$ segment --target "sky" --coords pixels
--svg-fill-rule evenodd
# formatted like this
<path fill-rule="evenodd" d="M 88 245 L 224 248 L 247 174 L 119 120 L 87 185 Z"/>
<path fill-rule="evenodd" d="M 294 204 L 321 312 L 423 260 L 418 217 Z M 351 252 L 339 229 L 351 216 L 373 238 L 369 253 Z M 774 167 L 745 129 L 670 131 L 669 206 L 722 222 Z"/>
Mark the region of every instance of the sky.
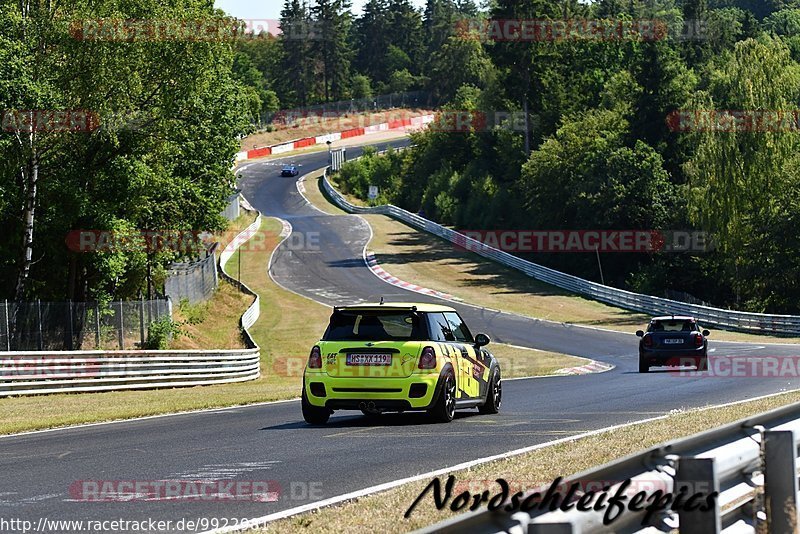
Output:
<path fill-rule="evenodd" d="M 284 2 L 283 0 L 215 0 L 215 6 L 224 10 L 229 14 L 240 19 L 278 19 Z M 362 9 L 367 0 L 351 0 L 353 7 L 353 11 L 358 14 Z M 413 4 L 419 7 L 423 7 L 426 0 L 412 0 Z"/>

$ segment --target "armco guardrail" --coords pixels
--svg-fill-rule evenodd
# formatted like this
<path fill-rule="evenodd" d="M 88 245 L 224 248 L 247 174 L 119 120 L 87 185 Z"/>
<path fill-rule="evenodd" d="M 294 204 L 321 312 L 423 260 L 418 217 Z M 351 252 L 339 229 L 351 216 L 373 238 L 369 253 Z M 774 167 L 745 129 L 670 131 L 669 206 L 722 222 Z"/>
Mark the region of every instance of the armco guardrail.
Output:
<path fill-rule="evenodd" d="M 260 377 L 260 350 L 248 330 L 259 317 L 260 301 L 257 294 L 225 273 L 224 266 L 239 246 L 252 237 L 259 227 L 262 218 L 259 212 L 256 221 L 234 238 L 220 255 L 220 268 L 223 277 L 254 297 L 254 302 L 243 315 L 240 322 L 248 348 L 231 350 L 95 351 L 0 352 L 0 396 L 70 392 L 94 392 L 118 390 L 165 388 L 240 382 L 254 380 Z"/>
<path fill-rule="evenodd" d="M 262 214 L 256 210 L 257 216 L 254 222 L 234 238 L 219 255 L 219 263 L 221 275 L 229 282 L 240 288 L 244 292 L 254 297 L 254 301 L 248 309 L 242 316 L 240 320 L 240 324 L 244 336 L 249 346 L 254 348 L 258 347 L 249 332 L 249 328 L 254 324 L 260 315 L 260 299 L 259 295 L 242 282 L 235 279 L 225 271 L 225 266 L 236 251 L 241 245 L 253 237 L 258 230 L 261 224 Z"/>
<path fill-rule="evenodd" d="M 93 392 L 134 389 L 144 389 L 217 384 L 253 380 L 260 375 L 259 349 L 207 351 L 203 350 L 163 351 L 72 351 L 52 352 L 0 353 L 0 396 L 72 392 Z"/>
<path fill-rule="evenodd" d="M 753 313 L 730 310 L 687 303 L 639 294 L 607 286 L 548 268 L 522 259 L 492 247 L 412 213 L 392 205 L 372 207 L 355 206 L 348 201 L 329 183 L 327 170 L 323 182 L 325 191 L 339 207 L 351 213 L 365 214 L 374 213 L 388 215 L 413 227 L 438 236 L 479 255 L 520 271 L 531 277 L 559 288 L 599 301 L 629 310 L 655 315 L 690 315 L 707 324 L 727 329 L 761 333 L 800 334 L 800 316 Z"/>
<path fill-rule="evenodd" d="M 614 507 L 620 514 L 610 525 L 602 524 L 607 508 L 580 512 L 575 505 L 569 511 L 555 510 L 503 511 L 502 507 L 493 512 L 485 509 L 462 515 L 420 531 L 427 534 L 464 532 L 487 533 L 509 532 L 536 533 L 666 532 L 678 530 L 682 534 L 698 534 L 758 532 L 783 533 L 797 532 L 798 519 L 797 506 L 798 496 L 797 451 L 800 442 L 800 404 L 794 404 L 776 410 L 686 438 L 672 441 L 568 478 L 559 488 L 568 488 L 577 482 L 579 490 L 575 495 L 596 491 L 590 502 L 594 504 L 605 486 L 609 498 L 621 490 L 623 507 Z M 649 505 L 656 499 L 644 502 L 638 511 L 629 506 L 634 495 L 644 491 L 649 498 L 658 490 L 673 498 L 643 523 Z M 690 511 L 691 506 L 680 506 L 677 514 L 670 507 L 681 492 L 685 505 L 693 494 L 703 494 L 694 504 L 703 506 Z M 714 491 L 720 492 L 710 505 L 706 498 Z M 520 503 L 532 495 L 532 491 L 520 497 Z"/>

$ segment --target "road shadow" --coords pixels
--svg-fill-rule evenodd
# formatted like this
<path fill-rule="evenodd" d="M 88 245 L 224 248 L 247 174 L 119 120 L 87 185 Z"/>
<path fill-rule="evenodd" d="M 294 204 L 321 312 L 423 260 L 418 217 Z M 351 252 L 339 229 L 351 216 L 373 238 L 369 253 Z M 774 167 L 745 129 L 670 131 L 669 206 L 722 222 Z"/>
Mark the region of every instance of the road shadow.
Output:
<path fill-rule="evenodd" d="M 258 429 L 262 431 L 275 430 L 288 430 L 320 428 L 342 429 L 365 428 L 396 427 L 437 425 L 443 424 L 434 421 L 430 416 L 423 412 L 385 413 L 378 416 L 366 416 L 355 412 L 339 415 L 334 414 L 326 425 L 311 425 L 302 420 L 265 427 Z M 456 412 L 455 420 L 466 420 L 479 415 L 477 410 Z"/>

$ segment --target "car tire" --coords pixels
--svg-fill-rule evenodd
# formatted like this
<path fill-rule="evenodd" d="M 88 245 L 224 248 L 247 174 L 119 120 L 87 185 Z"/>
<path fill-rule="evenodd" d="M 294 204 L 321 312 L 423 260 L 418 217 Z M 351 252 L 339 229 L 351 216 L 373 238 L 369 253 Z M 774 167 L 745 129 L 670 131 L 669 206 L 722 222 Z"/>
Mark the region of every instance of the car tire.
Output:
<path fill-rule="evenodd" d="M 440 388 L 436 402 L 428 411 L 428 413 L 436 423 L 448 423 L 452 421 L 455 415 L 456 395 L 456 384 L 455 377 L 451 370 L 442 378 Z"/>
<path fill-rule="evenodd" d="M 484 414 L 495 414 L 499 412 L 500 407 L 502 400 L 502 387 L 500 371 L 497 367 L 492 375 L 487 392 L 487 398 L 485 403 L 479 407 L 479 413 Z"/>
<path fill-rule="evenodd" d="M 640 358 L 639 361 L 638 373 L 649 373 L 649 365 L 646 363 Z"/>
<path fill-rule="evenodd" d="M 305 421 L 309 424 L 314 425 L 323 425 L 327 423 L 332 412 L 327 408 L 314 406 L 309 403 L 306 396 L 305 387 L 304 387 L 301 398 L 302 413 Z"/>

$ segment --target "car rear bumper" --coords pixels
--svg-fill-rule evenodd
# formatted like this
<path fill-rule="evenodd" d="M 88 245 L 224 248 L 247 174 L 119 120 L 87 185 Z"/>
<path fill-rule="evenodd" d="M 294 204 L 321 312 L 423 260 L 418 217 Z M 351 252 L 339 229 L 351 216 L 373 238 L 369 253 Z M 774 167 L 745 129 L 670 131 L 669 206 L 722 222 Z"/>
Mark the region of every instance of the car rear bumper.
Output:
<path fill-rule="evenodd" d="M 640 360 L 650 365 L 674 366 L 689 365 L 693 365 L 700 359 L 706 357 L 706 351 L 705 347 L 699 347 L 695 349 L 683 349 L 679 350 L 669 349 L 640 349 L 639 354 Z"/>
<path fill-rule="evenodd" d="M 436 389 L 439 373 L 413 374 L 409 377 L 395 378 L 335 378 L 323 373 L 307 373 L 304 380 L 306 396 L 311 405 L 336 409 L 359 409 L 363 407 L 361 403 L 384 410 L 426 410 L 435 401 Z"/>

